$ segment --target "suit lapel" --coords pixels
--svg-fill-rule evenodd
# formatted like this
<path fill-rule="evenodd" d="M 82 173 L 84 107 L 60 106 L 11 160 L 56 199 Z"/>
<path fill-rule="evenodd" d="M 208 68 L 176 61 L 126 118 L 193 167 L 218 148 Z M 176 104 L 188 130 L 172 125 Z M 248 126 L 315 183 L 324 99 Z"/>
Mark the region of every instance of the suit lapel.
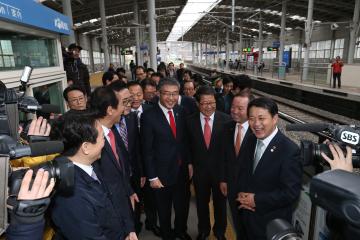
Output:
<path fill-rule="evenodd" d="M 198 113 L 194 115 L 195 119 L 194 123 L 195 125 L 194 127 L 196 132 L 198 136 L 196 139 L 200 139 L 201 142 L 203 147 L 207 150 L 204 137 L 203 132 L 203 130 L 201 124 L 200 116 L 200 112 L 198 112 Z"/>
<path fill-rule="evenodd" d="M 118 161 L 117 161 L 115 156 L 110 145 L 106 139 L 105 140 L 105 146 L 104 146 L 106 154 L 108 154 L 108 156 L 117 168 L 120 172 L 121 170 L 121 169 L 119 165 Z"/>
<path fill-rule="evenodd" d="M 209 150 L 214 143 L 215 139 L 217 139 L 217 137 L 219 130 L 221 126 L 221 122 L 220 122 L 218 114 L 215 111 L 214 118 L 211 134 L 211 138 L 209 148 Z"/>
<path fill-rule="evenodd" d="M 278 130 L 277 134 L 274 137 L 270 142 L 260 159 L 254 173 L 255 174 L 263 168 L 263 166 L 267 166 L 266 165 L 269 161 L 273 161 L 270 159 L 272 159 L 276 149 L 278 148 L 279 142 L 281 136 L 281 132 Z M 254 154 L 253 155 L 254 157 Z"/>

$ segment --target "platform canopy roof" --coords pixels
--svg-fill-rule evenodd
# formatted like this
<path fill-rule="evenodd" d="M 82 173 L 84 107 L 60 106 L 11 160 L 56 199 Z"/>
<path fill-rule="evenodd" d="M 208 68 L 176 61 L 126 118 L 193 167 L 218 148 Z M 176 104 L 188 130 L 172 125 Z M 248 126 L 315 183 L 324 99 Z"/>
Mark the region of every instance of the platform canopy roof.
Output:
<path fill-rule="evenodd" d="M 239 39 L 239 26 L 241 21 L 243 36 L 245 38 L 257 38 L 260 18 L 260 16 L 263 20 L 263 26 L 264 36 L 272 34 L 277 36 L 280 32 L 281 12 L 281 0 L 235 0 L 235 30 L 230 33 L 230 38 L 233 42 Z M 134 20 L 134 0 L 105 0 L 107 23 L 107 31 L 109 40 L 109 44 L 114 44 L 126 47 L 135 45 L 135 39 L 134 28 L 141 28 L 144 35 L 145 40 L 148 38 L 147 1 L 139 0 L 140 22 Z M 225 42 L 224 23 L 231 26 L 232 6 L 232 0 L 219 0 L 214 8 L 203 16 L 189 31 L 185 32 L 183 37 L 178 40 L 191 41 L 205 41 L 205 39 L 216 37 L 216 32 L 220 30 L 220 41 Z M 314 0 L 314 9 L 313 18 L 315 22 L 315 26 L 328 23 L 339 22 L 340 26 L 348 27 L 353 16 L 355 0 Z M 99 0 L 72 0 L 73 22 L 77 32 L 101 38 L 101 25 L 99 7 Z M 155 0 L 157 27 L 157 41 L 166 41 L 175 23 L 188 1 L 186 0 Z M 308 0 L 287 0 L 287 17 L 286 26 L 288 31 L 295 29 L 304 29 L 307 14 Z M 45 5 L 61 12 L 62 10 L 62 0 L 39 0 Z"/>

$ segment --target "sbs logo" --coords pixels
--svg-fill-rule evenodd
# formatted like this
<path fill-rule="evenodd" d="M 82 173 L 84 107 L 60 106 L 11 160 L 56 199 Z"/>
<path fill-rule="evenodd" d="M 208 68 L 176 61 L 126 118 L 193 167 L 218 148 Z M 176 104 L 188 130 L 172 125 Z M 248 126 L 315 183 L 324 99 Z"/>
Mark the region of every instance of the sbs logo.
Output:
<path fill-rule="evenodd" d="M 357 145 L 359 142 L 359 134 L 353 132 L 347 131 L 343 131 L 341 134 L 341 139 L 342 141 L 353 145 Z"/>

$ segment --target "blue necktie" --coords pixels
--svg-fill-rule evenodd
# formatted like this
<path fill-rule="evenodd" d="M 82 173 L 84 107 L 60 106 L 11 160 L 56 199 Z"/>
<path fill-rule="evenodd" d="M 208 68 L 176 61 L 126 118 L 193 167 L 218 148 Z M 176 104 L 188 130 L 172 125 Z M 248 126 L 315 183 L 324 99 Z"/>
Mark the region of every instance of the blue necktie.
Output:
<path fill-rule="evenodd" d="M 120 123 L 119 129 L 120 135 L 124 143 L 127 150 L 128 150 L 128 146 L 127 129 L 126 124 L 125 117 L 122 117 Z"/>

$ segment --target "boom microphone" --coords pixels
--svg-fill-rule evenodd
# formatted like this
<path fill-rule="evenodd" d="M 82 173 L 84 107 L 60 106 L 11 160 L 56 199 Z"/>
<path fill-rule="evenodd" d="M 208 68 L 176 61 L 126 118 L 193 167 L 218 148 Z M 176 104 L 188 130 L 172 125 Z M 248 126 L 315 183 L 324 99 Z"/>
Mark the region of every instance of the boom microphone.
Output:
<path fill-rule="evenodd" d="M 28 111 L 39 111 L 45 113 L 60 113 L 60 107 L 56 105 L 50 104 L 44 104 L 42 105 L 30 105 L 26 106 L 21 110 Z"/>
<path fill-rule="evenodd" d="M 61 153 L 64 149 L 64 146 L 62 141 L 49 141 L 45 142 L 41 142 L 31 143 L 28 145 L 18 145 L 14 147 L 11 147 L 9 153 L 11 159 L 20 158 L 25 156 L 29 156 L 33 157 L 40 156 L 48 155 L 57 153 Z"/>
<path fill-rule="evenodd" d="M 48 104 L 46 104 L 40 105 L 36 99 L 33 97 L 27 96 L 25 97 L 19 101 L 18 106 L 19 110 L 26 112 L 31 112 L 40 111 L 44 113 L 60 113 L 60 107 L 56 105 Z"/>
<path fill-rule="evenodd" d="M 298 131 L 315 132 L 320 132 L 329 129 L 330 124 L 322 123 L 310 123 L 308 124 L 292 124 L 286 125 L 286 130 L 289 131 Z"/>

